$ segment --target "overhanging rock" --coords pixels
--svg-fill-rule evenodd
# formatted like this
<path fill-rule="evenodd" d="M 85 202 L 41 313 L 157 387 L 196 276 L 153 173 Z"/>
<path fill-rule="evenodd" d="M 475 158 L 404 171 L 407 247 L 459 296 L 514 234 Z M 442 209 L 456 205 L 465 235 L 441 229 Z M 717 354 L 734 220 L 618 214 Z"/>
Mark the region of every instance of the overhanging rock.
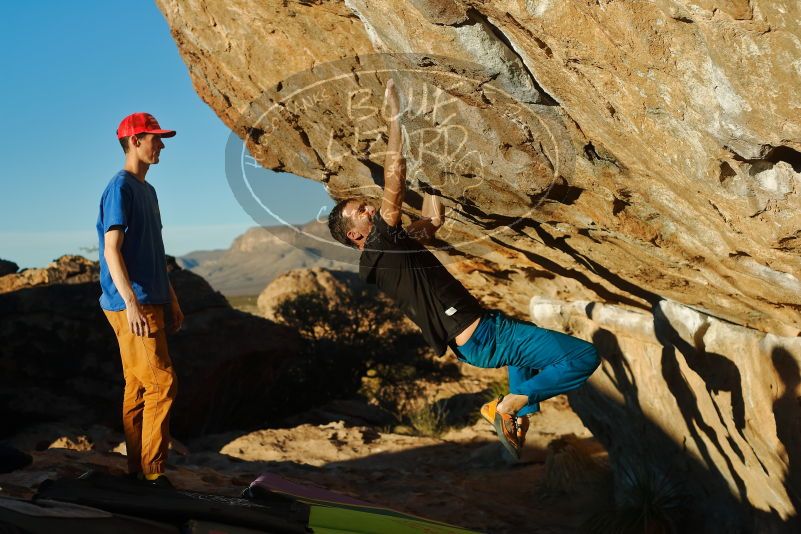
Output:
<path fill-rule="evenodd" d="M 631 305 L 647 309 L 661 297 L 699 308 L 738 324 L 779 335 L 797 335 L 801 329 L 801 260 L 801 124 L 800 113 L 801 6 L 794 0 L 603 2 L 390 0 L 381 2 L 297 2 L 242 0 L 158 1 L 199 94 L 230 127 L 262 166 L 325 182 L 335 197 L 358 191 L 378 195 L 385 142 L 380 114 L 385 79 L 394 74 L 402 88 L 412 189 L 435 188 L 449 199 L 448 253 L 475 259 L 463 270 L 504 274 L 466 281 L 495 303 L 524 314 L 527 304 L 519 295 L 537 294 Z M 299 92 L 298 80 L 337 81 Z M 388 61 L 383 72 L 376 65 L 376 53 Z M 411 194 L 410 213 L 419 206 Z M 453 75 L 465 82 L 454 88 Z"/>
<path fill-rule="evenodd" d="M 599 437 L 607 436 L 615 458 L 628 449 L 671 466 L 684 457 L 683 471 L 699 478 L 698 487 L 719 499 L 716 510 L 738 510 L 761 521 L 794 516 L 792 494 L 798 491 L 798 342 L 791 339 L 801 333 L 801 99 L 801 5 L 795 0 L 596 2 L 421 0 L 284 2 L 247 0 L 159 1 L 197 92 L 244 143 L 227 173 L 232 184 L 252 179 L 235 192 L 257 221 L 270 193 L 244 171 L 257 164 L 325 183 L 333 196 L 380 193 L 384 148 L 383 85 L 391 75 L 402 89 L 410 182 L 409 215 L 419 212 L 421 191 L 433 189 L 444 197 L 449 210 L 440 258 L 487 305 L 522 315 L 528 310 L 528 296 L 598 303 L 582 321 L 600 321 L 608 306 L 615 325 L 601 328 L 598 344 L 618 344 L 626 356 L 608 362 L 593 383 L 600 403 L 580 402 L 577 407 Z M 636 438 L 655 435 L 648 449 Z M 717 524 L 730 524 L 746 516 L 732 515 Z M 692 308 L 710 317 L 695 321 Z M 691 308 L 659 304 L 666 299 Z"/>

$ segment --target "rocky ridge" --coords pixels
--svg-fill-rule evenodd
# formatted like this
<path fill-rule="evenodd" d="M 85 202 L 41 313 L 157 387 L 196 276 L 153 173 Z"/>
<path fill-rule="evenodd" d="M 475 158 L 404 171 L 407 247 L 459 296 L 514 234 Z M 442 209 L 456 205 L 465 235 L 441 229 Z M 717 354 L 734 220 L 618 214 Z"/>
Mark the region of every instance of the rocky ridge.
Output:
<path fill-rule="evenodd" d="M 99 278 L 99 267 L 97 263 L 80 256 L 65 255 L 58 258 L 43 268 L 35 268 L 18 270 L 17 264 L 0 259 L 7 268 L 0 272 L 0 294 L 10 292 L 29 287 L 60 283 L 69 284 L 77 284 L 95 281 Z"/>
<path fill-rule="evenodd" d="M 15 263 L 7 260 L 0 259 L 0 277 L 4 276 L 8 274 L 14 274 L 19 270 L 19 266 Z"/>

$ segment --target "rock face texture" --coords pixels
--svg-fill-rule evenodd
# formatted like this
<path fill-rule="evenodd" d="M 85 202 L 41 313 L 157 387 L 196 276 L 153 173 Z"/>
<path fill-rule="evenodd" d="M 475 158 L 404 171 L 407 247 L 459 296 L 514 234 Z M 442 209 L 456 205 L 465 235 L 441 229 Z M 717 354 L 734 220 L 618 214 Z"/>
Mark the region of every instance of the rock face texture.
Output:
<path fill-rule="evenodd" d="M 534 297 L 530 304 L 531 317 L 540 325 L 592 340 L 603 356 L 603 365 L 589 385 L 571 396 L 571 405 L 581 414 L 593 414 L 585 420 L 591 430 L 605 442 L 617 472 L 636 472 L 646 466 L 663 476 L 679 473 L 688 481 L 685 490 L 708 506 L 704 519 L 709 529 L 738 531 L 738 526 L 752 524 L 755 532 L 769 531 L 772 523 L 794 517 L 801 493 L 801 408 L 798 401 L 799 365 L 801 358 L 801 338 L 774 336 L 722 321 L 670 301 L 661 301 L 651 313 L 623 309 L 618 306 L 583 301 L 565 302 Z"/>
<path fill-rule="evenodd" d="M 392 0 L 387 2 L 173 2 L 157 1 L 167 19 L 199 94 L 240 137 L 263 165 L 325 182 L 336 197 L 351 193 L 356 186 L 375 195 L 374 167 L 383 161 L 382 119 L 371 111 L 380 104 L 387 72 L 363 77 L 354 56 L 389 53 L 361 70 L 373 72 L 379 64 L 395 69 L 404 97 L 411 177 L 433 186 L 453 200 L 453 234 L 446 239 L 464 251 L 511 270 L 508 284 L 542 268 L 576 280 L 560 290 L 633 305 L 655 294 L 703 308 L 737 323 L 779 334 L 798 334 L 800 225 L 801 123 L 798 118 L 801 8 L 795 1 L 653 2 L 449 2 Z M 451 67 L 433 56 L 445 57 L 461 75 L 458 88 L 441 74 Z M 318 94 L 305 89 L 311 84 L 352 72 L 345 83 L 323 83 Z M 446 86 L 426 104 L 420 91 L 428 87 Z M 427 134 L 425 151 L 422 158 L 414 141 Z M 485 236 L 492 229 L 492 237 L 469 245 L 470 237 Z M 454 136 L 434 128 L 453 123 Z M 434 156 L 451 155 L 450 168 Z M 406 53 L 430 54 L 428 61 Z"/>
<path fill-rule="evenodd" d="M 382 110 L 383 84 L 392 75 L 401 89 L 409 182 L 409 216 L 420 208 L 419 192 L 433 189 L 446 199 L 449 210 L 440 253 L 462 280 L 489 305 L 525 315 L 529 296 L 619 305 L 633 313 L 652 313 L 664 298 L 699 311 L 721 324 L 731 323 L 754 334 L 745 343 L 697 345 L 720 330 L 710 325 L 692 345 L 749 387 L 764 394 L 761 404 L 745 396 L 717 414 L 720 428 L 707 420 L 720 404 L 697 405 L 720 390 L 713 372 L 685 380 L 677 341 L 660 340 L 638 371 L 640 388 L 679 406 L 649 410 L 624 401 L 618 420 L 585 403 L 579 413 L 600 436 L 628 435 L 627 418 L 641 415 L 718 475 L 720 483 L 705 486 L 724 510 L 740 498 L 751 506 L 750 520 L 775 520 L 779 528 L 795 514 L 792 495 L 799 441 L 781 438 L 785 425 L 776 425 L 777 406 L 799 396 L 799 353 L 790 347 L 777 365 L 764 339 L 795 337 L 801 332 L 801 118 L 801 5 L 794 0 L 521 1 L 433 0 L 258 2 L 250 0 L 177 2 L 158 0 L 199 94 L 233 130 L 260 165 L 324 182 L 333 196 L 379 195 L 386 135 Z M 241 202 L 253 215 L 266 196 L 240 167 L 243 152 L 233 142 L 228 176 Z M 663 374 L 670 372 L 683 379 L 681 400 L 670 401 Z M 621 323 L 615 335 L 639 336 L 636 321 Z M 598 387 L 627 387 L 603 374 L 592 381 Z M 686 356 L 689 368 L 706 366 L 709 359 Z M 774 365 L 786 388 L 768 387 L 777 383 Z M 690 428 L 686 444 L 676 439 Z M 740 340 L 737 328 L 724 335 Z"/>
<path fill-rule="evenodd" d="M 97 264 L 83 258 L 72 258 L 63 271 L 48 274 L 56 283 L 41 284 L 36 280 L 31 286 L 0 294 L 0 405 L 1 432 L 5 437 L 37 422 L 58 421 L 78 425 L 101 424 L 119 427 L 123 380 L 116 340 L 98 304 Z M 287 360 L 299 353 L 301 342 L 296 332 L 266 320 L 232 309 L 224 298 L 197 275 L 173 266 L 170 277 L 186 317 L 183 329 L 169 339 L 170 353 L 178 375 L 179 392 L 174 408 L 172 430 L 178 436 L 195 435 L 241 427 L 264 421 L 262 406 L 267 405 L 270 389 Z M 95 280 L 68 284 L 74 263 L 92 266 Z"/>

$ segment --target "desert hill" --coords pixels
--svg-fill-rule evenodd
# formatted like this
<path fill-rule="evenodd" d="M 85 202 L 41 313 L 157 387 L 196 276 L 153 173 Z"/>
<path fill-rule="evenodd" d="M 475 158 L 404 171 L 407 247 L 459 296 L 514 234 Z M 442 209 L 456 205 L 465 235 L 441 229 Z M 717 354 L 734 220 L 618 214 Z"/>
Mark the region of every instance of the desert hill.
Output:
<path fill-rule="evenodd" d="M 286 226 L 260 227 L 252 228 L 236 238 L 227 250 L 196 251 L 177 258 L 178 264 L 202 277 L 216 290 L 228 296 L 258 295 L 276 276 L 293 269 L 318 267 L 342 271 L 355 271 L 358 259 L 356 252 L 333 244 L 326 224 L 313 221 L 295 228 Z"/>

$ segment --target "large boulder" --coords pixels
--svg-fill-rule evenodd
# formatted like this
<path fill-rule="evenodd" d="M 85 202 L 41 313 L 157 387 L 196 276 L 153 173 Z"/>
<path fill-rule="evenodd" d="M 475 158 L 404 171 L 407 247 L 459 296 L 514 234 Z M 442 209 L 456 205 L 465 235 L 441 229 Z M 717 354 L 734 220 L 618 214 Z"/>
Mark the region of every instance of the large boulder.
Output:
<path fill-rule="evenodd" d="M 199 94 L 245 143 L 262 166 L 322 181 L 337 198 L 359 192 L 377 195 L 383 156 L 385 122 L 380 116 L 384 82 L 391 72 L 402 87 L 410 185 L 438 189 L 452 208 L 446 240 L 460 252 L 481 258 L 488 269 L 505 275 L 474 287 L 491 292 L 503 284 L 506 295 L 541 293 L 648 307 L 656 295 L 701 308 L 739 324 L 785 336 L 799 333 L 801 224 L 801 124 L 797 91 L 801 8 L 795 0 L 604 2 L 361 1 L 300 3 L 202 0 L 188 4 L 158 0 Z M 242 150 L 235 150 L 227 172 L 232 182 L 250 160 L 242 161 Z M 250 192 L 270 208 L 269 190 L 260 194 L 255 180 Z M 514 309 L 525 314 L 526 298 L 513 300 Z M 257 204 L 239 197 L 250 212 Z"/>
<path fill-rule="evenodd" d="M 243 170 L 250 163 L 324 182 L 333 196 L 379 195 L 386 138 L 382 105 L 383 85 L 391 75 L 401 88 L 409 181 L 409 215 L 419 214 L 421 190 L 436 190 L 450 208 L 439 254 L 459 278 L 489 305 L 526 316 L 531 295 L 569 301 L 597 302 L 653 318 L 665 299 L 717 320 L 695 334 L 694 354 L 685 343 L 659 335 L 644 359 L 632 346 L 629 370 L 623 362 L 617 374 L 636 372 L 640 405 L 632 399 L 630 382 L 601 375 L 605 394 L 618 400 L 619 409 L 604 403 L 578 403 L 577 410 L 595 432 L 621 454 L 636 437 L 630 421 L 666 438 L 649 441 L 688 460 L 672 477 L 690 479 L 705 470 L 711 474 L 694 495 L 713 494 L 709 516 L 733 519 L 707 524 L 708 530 L 723 530 L 743 519 L 743 530 L 793 531 L 799 440 L 787 436 L 792 400 L 799 395 L 799 353 L 791 347 L 774 352 L 772 339 L 794 339 L 801 331 L 801 120 L 798 88 L 801 84 L 801 5 L 795 0 L 768 0 L 609 2 L 387 0 L 383 2 L 196 1 L 190 4 L 157 0 L 200 95 L 247 146 L 230 143 L 228 174 L 237 198 L 255 218 L 269 197 Z M 659 454 L 643 455 L 651 465 L 676 465 Z M 646 410 L 645 394 L 661 404 Z M 690 503 L 701 512 L 700 498 Z"/>
<path fill-rule="evenodd" d="M 118 348 L 113 333 L 98 304 L 100 289 L 97 281 L 76 283 L 42 283 L 34 279 L 33 285 L 0 295 L 0 403 L 3 435 L 9 435 L 31 424 L 47 421 L 65 421 L 87 426 L 92 423 L 119 426 L 123 382 Z M 172 418 L 172 430 L 179 436 L 194 435 L 262 423 L 272 402 L 271 389 L 287 361 L 300 351 L 301 342 L 296 332 L 266 320 L 231 308 L 223 296 L 213 291 L 203 279 L 172 264 L 170 278 L 186 316 L 182 330 L 169 338 L 170 353 L 178 376 L 179 391 Z"/>
<path fill-rule="evenodd" d="M 299 295 L 312 293 L 321 295 L 330 301 L 339 302 L 349 293 L 363 289 L 365 285 L 355 273 L 340 271 L 331 271 L 327 269 L 317 267 L 310 269 L 294 269 L 279 276 L 270 283 L 259 295 L 257 305 L 260 313 L 265 317 L 271 320 L 277 320 L 276 310 L 282 303 L 295 298 Z"/>
<path fill-rule="evenodd" d="M 571 404 L 591 430 L 607 446 L 619 480 L 618 502 L 630 501 L 638 483 L 648 485 L 657 496 L 675 488 L 706 531 L 738 531 L 767 532 L 788 520 L 788 531 L 799 526 L 796 517 L 801 495 L 801 407 L 799 403 L 801 338 L 777 336 L 735 325 L 671 301 L 660 301 L 650 313 L 584 301 L 567 302 L 534 297 L 530 305 L 532 320 L 545 327 L 565 331 L 594 342 L 604 362 L 585 387 L 570 396 Z"/>

